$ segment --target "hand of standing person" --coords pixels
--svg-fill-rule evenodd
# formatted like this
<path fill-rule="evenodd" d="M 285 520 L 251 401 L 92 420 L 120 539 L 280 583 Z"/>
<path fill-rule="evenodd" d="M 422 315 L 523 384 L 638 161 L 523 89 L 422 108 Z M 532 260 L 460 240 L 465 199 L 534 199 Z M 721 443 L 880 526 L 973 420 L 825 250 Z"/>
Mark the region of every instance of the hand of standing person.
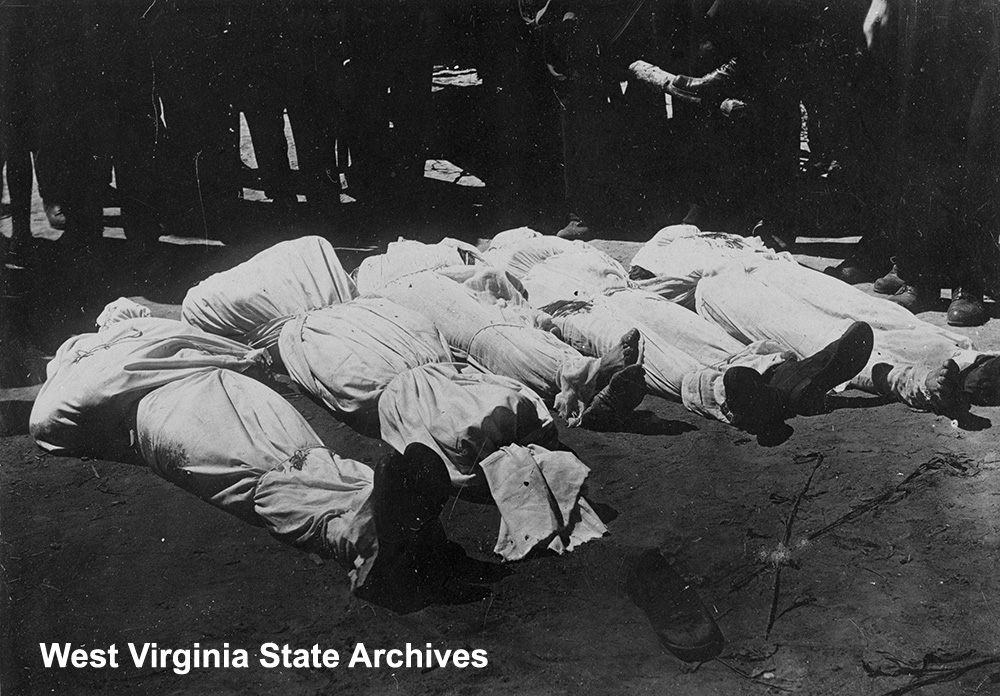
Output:
<path fill-rule="evenodd" d="M 873 0 L 863 23 L 863 30 L 866 40 L 867 46 L 870 50 L 875 43 L 878 33 L 884 30 L 889 20 L 890 13 L 889 0 Z"/>

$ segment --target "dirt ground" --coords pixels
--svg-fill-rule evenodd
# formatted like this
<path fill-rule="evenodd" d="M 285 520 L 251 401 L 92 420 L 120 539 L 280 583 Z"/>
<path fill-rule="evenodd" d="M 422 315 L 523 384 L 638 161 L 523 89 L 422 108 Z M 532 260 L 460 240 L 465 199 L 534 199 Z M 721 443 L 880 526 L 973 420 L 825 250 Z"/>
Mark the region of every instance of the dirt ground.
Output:
<path fill-rule="evenodd" d="M 562 557 L 544 556 L 510 565 L 482 599 L 435 604 L 404 616 L 352 597 L 344 570 L 291 549 L 140 468 L 112 462 L 46 456 L 22 432 L 0 437 L 0 684 L 3 694 L 587 694 L 631 693 L 738 696 L 744 694 L 1000 694 L 1000 452 L 991 426 L 1000 409 L 978 409 L 961 424 L 851 391 L 834 398 L 834 411 L 792 421 L 781 442 L 766 442 L 687 412 L 679 405 L 648 396 L 627 432 L 599 433 L 561 427 L 562 438 L 590 465 L 589 496 L 610 520 L 610 534 Z M 647 620 L 623 591 L 625 559 L 644 547 L 657 547 L 697 590 L 720 624 L 728 643 L 719 659 L 696 666 L 684 665 L 662 649 Z M 306 649 L 316 644 L 349 655 L 359 641 L 374 649 L 413 645 L 486 650 L 490 664 L 482 669 L 263 668 L 255 656 L 266 641 Z M 162 648 L 245 648 L 252 658 L 247 669 L 197 669 L 180 676 L 168 668 L 134 668 L 126 658 L 119 669 L 44 668 L 38 644 L 54 642 L 92 648 L 151 642 Z M 173 290 L 143 295 L 157 315 L 177 317 L 182 288 L 276 240 L 272 234 L 225 247 L 170 247 L 163 264 Z M 86 330 L 96 304 L 115 289 L 93 281 L 94 268 L 82 268 L 76 281 L 47 279 L 60 289 L 33 310 L 34 324 L 47 326 L 48 351 L 72 331 Z M 442 517 L 449 535 L 475 557 L 490 561 L 500 518 L 492 507 L 453 498 Z M 352 267 L 372 248 L 411 230 L 398 221 L 390 230 L 348 219 L 332 230 L 299 222 L 277 236 L 326 233 Z M 291 389 L 287 396 L 335 452 L 372 464 L 386 446 L 358 435 Z M 467 217 L 423 233 L 475 238 L 488 231 L 471 205 Z M 1000 320 L 968 332 L 982 349 L 1000 349 Z M 637 250 L 636 242 L 597 242 L 624 262 Z M 122 242 L 107 239 L 96 268 L 112 268 Z M 800 244 L 804 262 L 820 266 L 828 246 Z M 944 314 L 931 311 L 924 318 L 941 324 Z"/>

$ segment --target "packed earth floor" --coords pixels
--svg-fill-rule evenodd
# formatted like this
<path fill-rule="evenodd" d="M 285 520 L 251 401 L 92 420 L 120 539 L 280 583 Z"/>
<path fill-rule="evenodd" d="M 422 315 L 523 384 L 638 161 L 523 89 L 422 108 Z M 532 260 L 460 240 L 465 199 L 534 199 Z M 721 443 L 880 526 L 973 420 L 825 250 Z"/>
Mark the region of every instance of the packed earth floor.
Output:
<path fill-rule="evenodd" d="M 24 407 L 7 389 L 0 452 L 0 677 L 4 694 L 581 694 L 630 693 L 669 694 L 1000 694 L 1000 449 L 992 426 L 1000 410 L 978 408 L 960 423 L 851 391 L 832 397 L 830 413 L 794 419 L 778 440 L 767 442 L 648 396 L 624 432 L 598 433 L 561 427 L 561 436 L 591 468 L 588 496 L 609 523 L 610 534 L 563 556 L 542 555 L 497 569 L 477 597 L 457 596 L 401 615 L 351 596 L 344 570 L 295 550 L 139 468 L 114 462 L 46 456 L 23 430 Z M 354 214 L 349 204 L 334 224 L 305 215 L 270 222 L 265 216 L 225 246 L 164 244 L 155 282 L 132 298 L 151 307 L 155 316 L 177 318 L 183 290 L 216 270 L 227 268 L 280 240 L 318 232 L 331 240 L 349 269 L 399 235 L 432 242 L 449 235 L 475 242 L 502 229 L 473 196 L 429 189 L 422 201 L 421 216 Z M 46 288 L 30 308 L 34 339 L 21 342 L 23 371 L 37 383 L 45 356 L 72 332 L 87 331 L 99 308 L 135 279 L 119 262 L 124 241 L 105 237 L 92 257 L 76 263 L 56 257 L 36 284 Z M 648 546 L 658 548 L 698 592 L 724 632 L 728 644 L 719 658 L 696 666 L 682 664 L 662 648 L 649 623 L 623 590 L 627 558 Z M 196 669 L 177 675 L 171 665 L 136 668 L 125 658 L 120 669 L 44 668 L 39 643 L 67 643 L 91 649 L 117 644 L 123 654 L 129 642 L 168 648 L 244 648 L 252 658 L 246 669 Z M 347 668 L 357 643 L 376 648 L 482 649 L 489 655 L 486 668 Z M 494 507 L 453 497 L 442 516 L 448 535 L 475 557 L 490 562 L 499 519 Z M 388 446 L 354 433 L 288 383 L 284 394 L 337 454 L 373 464 Z M 339 667 L 262 667 L 257 658 L 263 643 L 339 650 Z M 846 252 L 846 246 L 801 239 L 795 251 L 810 266 Z M 626 264 L 652 229 L 596 245 Z M 981 349 L 1000 350 L 1000 322 L 995 318 L 982 328 L 963 329 Z M 944 323 L 943 311 L 920 315 L 932 323 Z"/>

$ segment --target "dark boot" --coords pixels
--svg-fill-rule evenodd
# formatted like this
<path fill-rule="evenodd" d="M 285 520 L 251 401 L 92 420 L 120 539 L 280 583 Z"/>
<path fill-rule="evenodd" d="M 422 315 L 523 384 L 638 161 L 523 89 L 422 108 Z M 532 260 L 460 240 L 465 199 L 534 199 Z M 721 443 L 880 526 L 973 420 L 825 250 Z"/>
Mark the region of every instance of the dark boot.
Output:
<path fill-rule="evenodd" d="M 593 229 L 586 222 L 572 214 L 570 220 L 567 225 L 557 232 L 556 236 L 565 239 L 587 241 L 594 239 L 596 235 Z"/>
<path fill-rule="evenodd" d="M 898 273 L 898 268 L 894 260 L 892 269 L 885 275 L 875 280 L 873 284 L 873 289 L 876 293 L 889 295 L 893 295 L 906 285 Z"/>
<path fill-rule="evenodd" d="M 860 261 L 854 258 L 849 258 L 834 266 L 829 266 L 824 269 L 824 274 L 828 275 L 851 285 L 867 282 L 871 279 L 872 274 Z"/>
<path fill-rule="evenodd" d="M 404 454 L 393 452 L 376 464 L 373 491 L 374 520 L 378 539 L 378 551 L 373 565 L 356 594 L 363 599 L 402 613 L 413 611 L 426 605 L 428 596 L 434 596 L 438 589 L 428 576 L 423 559 L 429 551 L 423 537 L 433 532 L 450 491 L 450 479 L 445 464 L 437 454 L 424 445 L 415 442 L 409 446 Z"/>
<path fill-rule="evenodd" d="M 1000 406 L 1000 357 L 994 356 L 980 356 L 971 367 L 967 368 L 961 376 L 962 392 L 967 396 L 969 404 L 979 406 Z"/>
<path fill-rule="evenodd" d="M 723 634 L 695 591 L 670 565 L 656 549 L 650 549 L 643 552 L 633 564 L 626 585 L 626 590 L 630 598 L 646 615 L 663 646 L 678 658 L 686 662 L 700 662 L 710 660 L 720 653 L 725 643 Z"/>
<path fill-rule="evenodd" d="M 909 284 L 905 284 L 891 295 L 888 299 L 915 314 L 936 309 L 940 302 L 940 289 Z"/>
<path fill-rule="evenodd" d="M 752 368 L 741 366 L 736 366 L 728 369 L 723 376 L 726 399 L 726 407 L 731 414 L 733 426 L 752 432 L 771 424 L 783 422 L 785 414 L 784 400 L 777 389 L 769 385 L 765 377 Z"/>
<path fill-rule="evenodd" d="M 804 359 L 786 361 L 769 372 L 769 384 L 780 392 L 784 401 L 787 415 L 814 413 L 821 408 L 826 393 L 835 387 L 848 381 L 858 374 L 868 362 L 873 346 L 873 332 L 871 327 L 863 322 L 855 322 L 837 339 L 818 352 Z"/>
<path fill-rule="evenodd" d="M 423 444 L 414 443 L 408 446 L 404 454 L 393 452 L 376 464 L 373 486 L 375 524 L 380 542 L 407 542 L 426 523 L 439 515 L 450 493 L 451 485 L 447 467 L 438 454 Z"/>
<path fill-rule="evenodd" d="M 947 323 L 952 326 L 967 327 L 980 325 L 986 322 L 989 316 L 984 303 L 983 294 L 972 288 L 960 287 L 953 290 L 950 304 L 947 311 Z"/>

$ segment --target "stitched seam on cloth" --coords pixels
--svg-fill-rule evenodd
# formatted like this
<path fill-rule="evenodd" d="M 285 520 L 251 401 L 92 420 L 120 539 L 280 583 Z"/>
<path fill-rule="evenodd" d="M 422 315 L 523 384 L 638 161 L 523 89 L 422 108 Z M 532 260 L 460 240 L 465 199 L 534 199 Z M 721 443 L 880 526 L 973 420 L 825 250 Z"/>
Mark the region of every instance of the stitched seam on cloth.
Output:
<path fill-rule="evenodd" d="M 469 347 L 468 351 L 471 355 L 473 344 L 480 334 L 489 329 L 506 327 L 521 328 L 531 328 L 523 324 L 511 323 L 500 323 L 496 324 L 490 324 L 481 328 L 475 332 L 469 342 Z"/>
<path fill-rule="evenodd" d="M 132 329 L 130 333 L 119 337 L 113 340 L 97 346 L 86 351 L 80 350 L 75 351 L 75 356 L 71 363 L 77 363 L 84 358 L 89 357 L 102 350 L 108 349 L 113 346 L 129 341 L 135 340 L 143 336 L 143 331 L 136 329 Z"/>

